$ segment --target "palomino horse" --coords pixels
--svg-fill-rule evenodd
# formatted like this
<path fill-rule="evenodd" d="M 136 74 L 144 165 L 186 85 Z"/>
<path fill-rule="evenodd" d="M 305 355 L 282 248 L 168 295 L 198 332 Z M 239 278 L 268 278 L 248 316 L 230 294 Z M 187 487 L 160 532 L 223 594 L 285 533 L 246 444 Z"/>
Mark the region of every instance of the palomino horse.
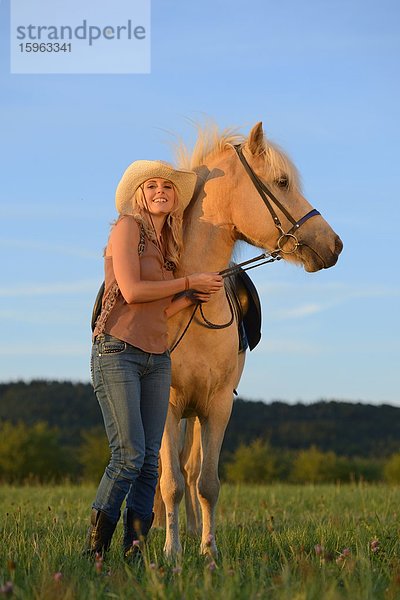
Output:
<path fill-rule="evenodd" d="M 220 271 L 228 267 L 236 240 L 243 240 L 270 252 L 279 252 L 284 259 L 302 265 L 309 273 L 334 266 L 342 249 L 341 240 L 317 211 L 313 209 L 301 193 L 296 169 L 284 153 L 264 138 L 262 123 L 257 123 L 246 138 L 230 133 L 220 135 L 213 129 L 201 131 L 192 156 L 181 152 L 179 166 L 197 171 L 198 182 L 193 198 L 184 215 L 184 251 L 177 276 L 202 271 Z M 185 490 L 185 478 L 180 465 L 192 465 L 185 470 L 192 476 L 188 484 L 190 517 L 194 520 L 193 508 L 199 498 L 202 516 L 202 534 L 200 551 L 218 553 L 215 541 L 215 512 L 219 491 L 218 464 L 221 446 L 233 403 L 233 392 L 240 378 L 244 357 L 238 354 L 238 335 L 235 323 L 223 329 L 209 329 L 202 317 L 197 312 L 184 337 L 172 354 L 172 381 L 170 403 L 161 450 L 161 467 L 160 487 L 166 513 L 166 540 L 164 550 L 169 556 L 181 552 L 178 524 L 178 509 Z M 225 293 L 221 290 L 202 307 L 207 320 L 217 324 L 229 323 L 231 312 Z M 190 307 L 170 320 L 170 341 L 176 341 L 187 324 L 191 314 Z M 180 420 L 188 417 L 190 435 L 194 445 L 186 444 L 185 457 L 180 456 Z M 193 422 L 198 416 L 199 436 L 193 435 Z M 196 453 L 196 439 L 201 445 L 201 453 Z M 201 455 L 201 464 L 197 465 L 197 455 Z"/>

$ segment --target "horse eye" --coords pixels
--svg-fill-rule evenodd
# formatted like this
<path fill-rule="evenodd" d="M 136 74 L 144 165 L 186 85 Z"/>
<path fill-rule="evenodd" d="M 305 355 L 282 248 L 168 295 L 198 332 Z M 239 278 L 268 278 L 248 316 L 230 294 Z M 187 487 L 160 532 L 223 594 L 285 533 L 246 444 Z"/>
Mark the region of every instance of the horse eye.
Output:
<path fill-rule="evenodd" d="M 289 181 L 287 177 L 285 176 L 281 176 L 275 180 L 275 184 L 279 187 L 283 189 L 288 189 L 289 187 Z"/>

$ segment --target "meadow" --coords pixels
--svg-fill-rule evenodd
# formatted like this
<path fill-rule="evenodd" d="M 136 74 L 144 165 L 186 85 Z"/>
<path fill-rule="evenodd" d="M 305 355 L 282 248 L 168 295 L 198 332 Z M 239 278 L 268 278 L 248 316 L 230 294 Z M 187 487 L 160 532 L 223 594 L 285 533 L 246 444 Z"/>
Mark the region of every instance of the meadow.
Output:
<path fill-rule="evenodd" d="M 164 534 L 162 530 L 152 530 L 142 564 L 127 565 L 122 559 L 121 548 L 122 526 L 118 526 L 111 549 L 104 563 L 82 556 L 94 486 L 1 486 L 0 494 L 0 597 L 31 599 L 99 600 L 106 599 L 210 599 L 333 600 L 346 598 L 354 600 L 400 599 L 400 550 L 399 527 L 400 487 L 362 484 L 300 486 L 281 484 L 266 486 L 247 485 L 235 486 L 223 484 L 218 509 L 217 543 L 219 548 L 219 557 L 200 556 L 198 552 L 199 539 L 186 535 L 182 524 L 183 555 L 175 560 L 167 560 L 162 553 Z"/>

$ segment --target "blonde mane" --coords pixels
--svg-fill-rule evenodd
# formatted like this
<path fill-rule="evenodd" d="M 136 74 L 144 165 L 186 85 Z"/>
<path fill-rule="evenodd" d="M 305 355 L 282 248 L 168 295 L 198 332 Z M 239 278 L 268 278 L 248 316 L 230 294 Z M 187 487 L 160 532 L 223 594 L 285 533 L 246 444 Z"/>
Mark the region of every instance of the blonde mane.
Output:
<path fill-rule="evenodd" d="M 243 144 L 248 140 L 245 136 L 238 132 L 236 128 L 229 128 L 219 131 L 218 126 L 213 124 L 203 127 L 197 126 L 198 136 L 195 145 L 191 152 L 182 141 L 177 145 L 175 152 L 178 168 L 190 170 L 195 170 L 205 164 L 211 159 L 225 151 L 227 147 L 239 144 Z M 295 187 L 300 188 L 300 179 L 299 174 L 294 164 L 283 150 L 276 144 L 264 138 L 264 145 L 260 153 L 264 158 L 265 171 L 268 175 L 268 179 L 275 180 L 285 177 L 288 179 L 288 187 L 291 188 Z"/>

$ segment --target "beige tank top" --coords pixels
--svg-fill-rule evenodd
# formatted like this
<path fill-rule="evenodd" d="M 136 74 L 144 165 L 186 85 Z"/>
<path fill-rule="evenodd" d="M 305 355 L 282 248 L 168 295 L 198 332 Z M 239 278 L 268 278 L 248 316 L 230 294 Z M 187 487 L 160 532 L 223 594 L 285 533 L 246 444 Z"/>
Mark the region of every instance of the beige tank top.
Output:
<path fill-rule="evenodd" d="M 168 348 L 167 318 L 165 311 L 172 301 L 172 296 L 158 300 L 148 302 L 128 304 L 119 292 L 115 303 L 106 321 L 103 331 L 147 352 L 158 354 L 165 352 Z M 140 268 L 140 275 L 142 280 L 156 281 L 169 280 L 174 278 L 172 271 L 166 268 L 161 253 L 154 242 L 145 237 L 143 252 L 139 254 Z M 116 283 L 113 265 L 113 260 L 111 256 L 105 256 L 105 287 L 104 298 L 108 298 L 108 292 Z M 92 335 L 97 336 L 96 327 Z"/>

